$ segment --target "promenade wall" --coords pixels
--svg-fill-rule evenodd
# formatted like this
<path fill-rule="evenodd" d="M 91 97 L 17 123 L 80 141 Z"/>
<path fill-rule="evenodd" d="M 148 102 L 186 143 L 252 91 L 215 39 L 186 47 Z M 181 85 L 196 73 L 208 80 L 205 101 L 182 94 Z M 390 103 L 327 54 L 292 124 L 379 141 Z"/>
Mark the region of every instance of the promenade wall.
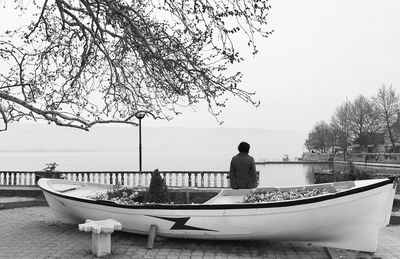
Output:
<path fill-rule="evenodd" d="M 400 164 L 400 153 L 350 153 L 352 152 L 346 153 L 346 158 L 343 153 L 329 154 L 331 153 L 320 153 L 304 152 L 302 156 L 302 160 L 307 161 L 347 161 L 358 162 L 369 163 L 392 164 Z"/>
<path fill-rule="evenodd" d="M 349 161 L 358 162 L 371 163 L 392 164 L 399 164 L 400 166 L 400 153 L 347 153 L 346 156 L 346 160 Z M 344 161 L 344 155 L 342 154 L 335 154 L 334 159 L 336 161 Z"/>
<path fill-rule="evenodd" d="M 351 166 L 348 161 L 339 161 L 335 160 L 333 163 L 333 170 L 329 170 L 318 172 L 314 172 L 315 183 L 322 183 L 344 181 L 355 180 L 372 179 L 376 179 L 389 177 L 394 176 L 400 178 L 400 164 L 374 163 L 357 162 L 353 162 Z M 400 195 L 400 183 L 397 184 L 396 193 Z"/>
<path fill-rule="evenodd" d="M 328 153 L 320 153 L 304 152 L 302 156 L 302 160 L 305 161 L 319 161 L 317 162 L 324 161 L 332 161 L 333 157 L 333 155 Z"/>

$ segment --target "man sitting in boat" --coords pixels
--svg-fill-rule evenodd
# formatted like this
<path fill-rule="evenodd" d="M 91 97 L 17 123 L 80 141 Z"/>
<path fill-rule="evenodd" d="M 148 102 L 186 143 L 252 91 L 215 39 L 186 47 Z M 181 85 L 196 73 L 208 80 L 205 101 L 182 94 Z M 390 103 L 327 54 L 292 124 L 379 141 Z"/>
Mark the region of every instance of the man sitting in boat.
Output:
<path fill-rule="evenodd" d="M 239 153 L 232 158 L 230 166 L 230 174 L 229 172 L 231 188 L 236 189 L 242 189 L 255 188 L 257 183 L 256 176 L 256 171 L 254 158 L 247 153 L 249 153 L 250 145 L 245 142 L 241 142 L 238 147 Z"/>

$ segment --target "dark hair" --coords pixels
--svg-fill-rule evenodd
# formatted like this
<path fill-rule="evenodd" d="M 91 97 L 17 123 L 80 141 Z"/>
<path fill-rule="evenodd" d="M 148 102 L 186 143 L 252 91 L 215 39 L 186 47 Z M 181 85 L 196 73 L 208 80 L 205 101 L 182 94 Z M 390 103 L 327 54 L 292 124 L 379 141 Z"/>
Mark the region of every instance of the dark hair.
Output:
<path fill-rule="evenodd" d="M 241 142 L 238 147 L 239 152 L 241 152 L 248 153 L 250 148 L 250 145 L 246 142 Z"/>

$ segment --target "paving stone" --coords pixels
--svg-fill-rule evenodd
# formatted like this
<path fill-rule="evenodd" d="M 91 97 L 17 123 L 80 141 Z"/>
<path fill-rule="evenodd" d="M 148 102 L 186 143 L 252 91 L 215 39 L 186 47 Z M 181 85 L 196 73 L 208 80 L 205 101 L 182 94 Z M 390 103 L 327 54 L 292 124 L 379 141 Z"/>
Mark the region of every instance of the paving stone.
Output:
<path fill-rule="evenodd" d="M 390 226 L 380 231 L 379 243 L 377 252 L 373 254 L 347 250 L 299 245 L 276 242 L 256 241 L 228 241 L 173 239 L 165 239 L 156 243 L 152 250 L 146 250 L 147 237 L 118 231 L 112 234 L 112 250 L 110 255 L 104 258 L 184 258 L 196 259 L 259 258 L 269 258 L 279 259 L 283 258 L 318 259 L 330 258 L 347 259 L 376 259 L 381 258 L 386 259 L 399 258 L 400 252 L 400 226 Z M 22 258 L 26 259 L 33 258 L 95 258 L 91 253 L 91 236 L 78 231 L 78 226 L 65 224 L 54 220 L 51 210 L 47 207 L 32 207 L 7 210 L 0 210 L 0 234 L 1 238 L 0 247 L 0 259 Z"/>

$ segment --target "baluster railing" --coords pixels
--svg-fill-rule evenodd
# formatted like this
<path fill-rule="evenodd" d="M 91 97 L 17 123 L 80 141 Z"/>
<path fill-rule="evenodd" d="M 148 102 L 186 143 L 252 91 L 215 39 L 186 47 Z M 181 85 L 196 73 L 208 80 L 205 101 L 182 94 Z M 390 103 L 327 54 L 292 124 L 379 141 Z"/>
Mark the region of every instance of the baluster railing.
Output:
<path fill-rule="evenodd" d="M 20 175 L 21 174 L 15 174 L 15 185 L 20 185 L 20 179 L 21 181 L 20 177 L 21 178 Z"/>
<path fill-rule="evenodd" d="M 191 171 L 187 172 L 181 171 L 170 171 L 164 172 L 160 172 L 168 187 L 188 187 L 211 188 L 229 188 L 230 184 L 229 180 L 227 179 L 228 173 L 226 172 L 218 172 L 214 171 L 210 172 L 199 171 L 201 172 Z M 60 176 L 64 176 L 66 179 L 87 182 L 113 184 L 119 183 L 124 185 L 135 186 L 149 186 L 151 178 L 151 172 L 144 172 L 58 172 Z M 35 186 L 36 184 L 36 173 L 40 174 L 43 172 L 14 172 L 4 171 L 0 173 L 0 185 Z"/>
<path fill-rule="evenodd" d="M 175 186 L 181 186 L 181 182 L 182 174 L 181 173 L 177 173 L 176 176 Z"/>
<path fill-rule="evenodd" d="M 134 173 L 134 182 L 135 186 L 139 186 L 140 184 L 139 178 L 140 180 L 139 175 L 137 172 L 135 175 Z"/>
<path fill-rule="evenodd" d="M 36 179 L 36 174 L 34 173 L 28 173 L 28 185 L 33 185 L 37 184 L 35 183 Z"/>
<path fill-rule="evenodd" d="M 130 186 L 134 186 L 133 178 L 134 180 L 133 175 L 133 173 L 129 173 L 128 180 L 129 183 L 127 184 Z"/>
<path fill-rule="evenodd" d="M 128 178 L 126 173 L 124 173 L 123 176 L 123 185 L 129 185 L 128 182 Z"/>
<path fill-rule="evenodd" d="M 167 173 L 166 176 L 166 177 L 165 181 L 168 186 L 172 186 L 172 177 L 171 173 Z"/>
<path fill-rule="evenodd" d="M 151 174 L 149 173 L 145 173 L 146 180 L 144 185 L 147 186 L 151 185 L 150 184 L 151 178 Z"/>
<path fill-rule="evenodd" d="M 26 185 L 31 185 L 32 181 L 31 183 L 31 174 L 30 173 L 26 173 Z"/>
<path fill-rule="evenodd" d="M 26 174 L 22 173 L 20 175 L 20 184 L 18 185 L 26 185 L 25 179 L 26 181 L 25 176 L 25 175 Z"/>
<path fill-rule="evenodd" d="M 20 173 L 19 175 L 19 179 L 20 183 L 17 185 L 26 185 L 26 174 L 24 173 Z"/>

